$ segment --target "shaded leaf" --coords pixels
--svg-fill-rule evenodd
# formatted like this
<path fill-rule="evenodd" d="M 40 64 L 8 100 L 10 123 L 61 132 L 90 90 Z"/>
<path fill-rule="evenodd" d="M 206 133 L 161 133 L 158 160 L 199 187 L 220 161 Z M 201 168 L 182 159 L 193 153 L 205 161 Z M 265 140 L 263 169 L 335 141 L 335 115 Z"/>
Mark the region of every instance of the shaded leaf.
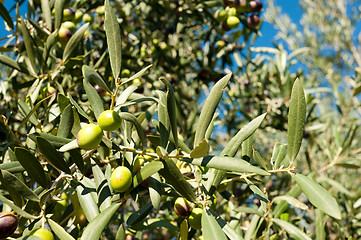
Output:
<path fill-rule="evenodd" d="M 19 147 L 15 147 L 15 154 L 17 158 L 17 159 L 28 173 L 30 177 L 34 180 L 40 185 L 45 188 L 47 188 L 48 184 L 48 182 L 43 168 L 37 158 L 35 158 L 33 154 L 28 150 L 24 148 Z"/>
<path fill-rule="evenodd" d="M 35 219 L 39 217 L 32 215 L 27 212 L 23 210 L 19 207 L 16 205 L 11 201 L 1 194 L 0 195 L 0 202 L 2 202 L 4 204 L 8 205 L 11 209 L 19 214 L 23 217 L 29 219 Z"/>
<path fill-rule="evenodd" d="M 107 41 L 107 45 L 109 50 L 110 62 L 113 74 L 114 80 L 118 79 L 120 73 L 121 65 L 121 61 L 122 57 L 121 52 L 122 49 L 121 38 L 119 23 L 118 24 L 117 18 L 111 5 L 110 4 L 109 0 L 105 0 L 105 18 L 104 23 Z"/>
<path fill-rule="evenodd" d="M 152 203 L 147 203 L 147 204 L 137 211 L 132 213 L 126 221 L 127 225 L 132 226 L 140 222 L 146 218 L 151 211 L 152 211 L 153 207 Z"/>
<path fill-rule="evenodd" d="M 28 135 L 29 138 L 35 142 L 36 142 L 36 138 L 39 136 L 45 139 L 50 143 L 56 148 L 58 148 L 72 141 L 72 139 L 65 138 L 53 135 L 48 133 L 44 133 L 40 132 L 41 133 L 33 133 Z"/>
<path fill-rule="evenodd" d="M 72 184 L 76 191 L 79 201 L 80 204 L 88 221 L 90 222 L 94 219 L 99 215 L 99 211 L 96 203 L 93 198 L 91 194 L 93 192 L 95 192 L 95 189 L 92 189 L 86 186 L 85 177 L 79 182 L 72 181 Z"/>
<path fill-rule="evenodd" d="M 120 118 L 130 122 L 134 125 L 138 134 L 138 135 L 140 138 L 143 146 L 145 147 L 145 136 L 144 131 L 140 124 L 135 116 L 129 113 L 125 112 L 120 112 L 119 114 Z"/>
<path fill-rule="evenodd" d="M 315 230 L 316 240 L 324 240 L 326 239 L 325 222 L 324 218 L 324 214 L 321 210 L 317 209 L 315 211 Z"/>
<path fill-rule="evenodd" d="M 111 193 L 110 189 L 108 185 L 108 182 L 99 166 L 92 160 L 92 170 L 97 189 L 98 201 L 99 208 L 100 212 L 107 208 L 111 205 Z"/>
<path fill-rule="evenodd" d="M 84 34 L 90 24 L 86 23 L 75 32 L 69 40 L 66 45 L 63 54 L 63 61 L 65 62 L 67 60 L 83 38 Z"/>
<path fill-rule="evenodd" d="M 109 93 L 111 94 L 112 92 L 102 78 L 92 67 L 85 65 L 83 65 L 82 70 L 84 78 L 90 83 L 92 79 L 93 80 L 94 80 L 96 84 L 97 84 L 103 89 Z"/>
<path fill-rule="evenodd" d="M 61 25 L 63 16 L 63 12 L 65 1 L 66 0 L 55 0 L 54 8 L 55 12 L 55 29 L 59 29 Z"/>
<path fill-rule="evenodd" d="M 5 170 L 0 170 L 2 176 L 5 180 L 6 181 L 11 184 L 11 188 L 14 190 L 23 197 L 30 200 L 37 202 L 40 200 L 38 196 L 24 183 L 14 175 L 9 172 Z"/>
<path fill-rule="evenodd" d="M 218 223 L 220 227 L 221 227 L 223 231 L 227 236 L 229 239 L 234 240 L 243 240 L 243 237 L 239 234 L 232 228 L 231 228 L 229 224 L 224 220 L 215 212 L 211 209 L 207 209 L 207 210 L 215 219 Z"/>
<path fill-rule="evenodd" d="M 22 33 L 26 50 L 27 56 L 29 59 L 31 65 L 29 66 L 32 68 L 31 71 L 35 75 L 37 71 L 35 59 L 34 46 L 36 46 L 34 43 L 34 41 L 29 32 L 29 31 L 26 26 L 24 19 L 21 16 L 20 24 L 18 25 Z"/>
<path fill-rule="evenodd" d="M 283 144 L 281 143 L 276 143 L 273 150 L 271 159 L 271 163 L 274 167 L 274 169 L 278 169 L 281 165 L 287 153 L 287 151 Z"/>
<path fill-rule="evenodd" d="M 155 210 L 159 209 L 160 206 L 162 189 L 161 180 L 158 172 L 149 177 L 148 180 L 148 186 L 150 199 L 153 206 Z"/>
<path fill-rule="evenodd" d="M 51 11 L 50 7 L 49 2 L 48 0 L 41 0 L 41 6 L 43 17 L 47 26 L 51 33 L 52 29 L 52 20 Z"/>
<path fill-rule="evenodd" d="M 57 136 L 65 138 L 69 136 L 71 132 L 74 122 L 74 118 L 72 106 L 70 105 L 68 105 L 64 110 L 61 115 L 60 119 L 59 128 L 58 126 Z"/>
<path fill-rule="evenodd" d="M 14 26 L 11 18 L 9 13 L 5 7 L 4 7 L 3 3 L 0 3 L 0 14 L 3 19 L 4 19 L 8 26 L 12 29 L 14 29 Z"/>
<path fill-rule="evenodd" d="M 306 115 L 306 105 L 304 92 L 301 81 L 298 79 L 296 79 L 293 86 L 292 91 L 289 110 L 288 119 L 288 129 L 287 133 L 288 149 L 288 155 L 292 163 L 297 155 L 299 151 L 301 144 L 303 136 L 304 127 Z"/>
<path fill-rule="evenodd" d="M 99 95 L 95 89 L 88 81 L 88 79 L 83 79 L 83 85 L 89 102 L 92 107 L 96 118 L 103 112 L 104 112 L 104 109 L 103 102 Z"/>
<path fill-rule="evenodd" d="M 310 178 L 301 174 L 295 174 L 291 176 L 297 183 L 299 185 L 303 192 L 312 204 L 327 214 L 337 219 L 341 219 L 341 212 L 339 208 L 338 204 L 335 198 L 329 194 L 327 190 Z"/>
<path fill-rule="evenodd" d="M 276 196 L 272 201 L 276 202 L 280 202 L 282 200 L 286 201 L 289 204 L 297 208 L 299 208 L 306 211 L 309 210 L 308 206 L 301 202 L 295 198 L 291 196 L 285 195 L 283 196 Z"/>
<path fill-rule="evenodd" d="M 1 54 L 0 55 L 0 62 L 3 64 L 13 68 L 17 70 L 26 74 L 29 74 L 28 70 L 21 64 L 17 62 L 11 58 L 5 55 Z"/>
<path fill-rule="evenodd" d="M 11 173 L 19 173 L 24 171 L 25 170 L 23 166 L 22 166 L 20 162 L 16 161 L 17 162 L 8 162 L 0 164 L 0 168 L 1 170 L 5 170 Z"/>

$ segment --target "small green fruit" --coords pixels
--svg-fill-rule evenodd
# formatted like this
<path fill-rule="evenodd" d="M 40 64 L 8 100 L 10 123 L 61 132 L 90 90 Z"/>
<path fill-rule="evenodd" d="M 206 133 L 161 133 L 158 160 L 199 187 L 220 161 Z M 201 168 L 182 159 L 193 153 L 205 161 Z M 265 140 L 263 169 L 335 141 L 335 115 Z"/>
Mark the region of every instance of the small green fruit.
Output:
<path fill-rule="evenodd" d="M 113 189 L 119 192 L 124 192 L 128 190 L 132 183 L 132 174 L 130 170 L 126 167 L 124 166 L 120 166 L 116 168 L 111 175 L 111 185 Z"/>
<path fill-rule="evenodd" d="M 195 229 L 201 229 L 201 222 L 202 214 L 203 210 L 200 208 L 194 208 L 191 213 L 188 219 L 190 226 Z"/>
<path fill-rule="evenodd" d="M 34 236 L 38 237 L 44 240 L 54 240 L 54 237 L 52 233 L 48 229 L 44 228 L 39 228 L 41 229 L 36 230 L 33 235 Z"/>
<path fill-rule="evenodd" d="M 239 26 L 240 21 L 238 17 L 234 16 L 229 16 L 227 19 L 227 24 L 231 29 L 236 28 Z"/>
<path fill-rule="evenodd" d="M 82 22 L 81 21 L 83 17 L 83 11 L 78 9 L 77 11 L 76 9 L 74 20 L 75 24 L 76 23 Z"/>
<path fill-rule="evenodd" d="M 218 22 L 222 22 L 226 20 L 228 16 L 228 14 L 226 10 L 224 9 L 218 9 L 215 14 L 215 18 Z"/>
<path fill-rule="evenodd" d="M 121 124 L 121 119 L 118 113 L 113 110 L 107 110 L 103 112 L 98 116 L 98 120 L 97 121 L 99 126 L 102 130 L 109 131 L 113 131 L 119 128 Z"/>
<path fill-rule="evenodd" d="M 181 217 L 188 217 L 191 213 L 192 209 L 192 205 L 187 199 L 182 197 L 178 197 L 175 202 L 174 207 L 174 209 L 177 215 Z"/>
<path fill-rule="evenodd" d="M 63 21 L 72 21 L 74 19 L 75 15 L 75 11 L 71 8 L 67 8 L 63 10 Z"/>
<path fill-rule="evenodd" d="M 141 156 L 136 156 L 138 157 L 134 160 L 133 167 L 133 171 L 135 175 L 141 168 L 143 166 L 145 161 L 144 157 L 140 155 Z"/>
<path fill-rule="evenodd" d="M 231 7 L 233 8 L 229 8 L 228 12 L 228 16 L 236 16 L 237 15 L 237 11 L 235 7 Z"/>
<path fill-rule="evenodd" d="M 58 37 L 60 41 L 62 44 L 66 44 L 68 42 L 72 35 L 72 33 L 69 29 L 62 27 L 61 26 L 58 32 Z"/>
<path fill-rule="evenodd" d="M 226 43 L 225 41 L 221 40 L 220 40 L 216 42 L 216 46 L 219 48 L 221 48 L 225 47 Z"/>
<path fill-rule="evenodd" d="M 129 77 L 131 73 L 129 69 L 123 69 L 121 72 L 121 77 L 125 77 L 123 78 Z"/>
<path fill-rule="evenodd" d="M 13 234 L 17 228 L 18 224 L 18 217 L 12 213 L 10 212 L 5 211 L 1 213 L 0 214 L 0 239 L 6 238 Z"/>
<path fill-rule="evenodd" d="M 101 141 L 103 136 L 103 132 L 101 128 L 97 125 L 90 123 L 85 126 L 78 132 L 77 137 L 77 142 L 79 147 L 86 150 L 90 150 L 95 148 L 99 145 Z"/>
<path fill-rule="evenodd" d="M 70 21 L 67 21 L 65 22 L 60 26 L 70 30 L 73 34 L 74 31 L 75 33 L 76 27 L 74 23 Z"/>
<path fill-rule="evenodd" d="M 105 9 L 104 4 L 103 6 L 99 6 L 96 8 L 96 12 L 99 16 L 103 16 L 105 13 Z"/>
<path fill-rule="evenodd" d="M 94 19 L 92 15 L 88 13 L 85 13 L 83 16 L 82 20 L 86 23 L 92 23 Z"/>

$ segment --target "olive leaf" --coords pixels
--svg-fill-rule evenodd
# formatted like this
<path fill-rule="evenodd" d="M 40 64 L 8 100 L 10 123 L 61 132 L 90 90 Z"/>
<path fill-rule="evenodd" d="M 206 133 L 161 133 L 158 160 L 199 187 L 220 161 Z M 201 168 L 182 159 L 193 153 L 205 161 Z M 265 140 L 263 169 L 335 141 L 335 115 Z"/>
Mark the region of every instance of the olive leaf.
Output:
<path fill-rule="evenodd" d="M 218 223 L 215 218 L 205 207 L 203 210 L 201 221 L 203 235 L 205 239 L 223 240 L 227 240 L 227 238 L 223 231 L 221 227 Z"/>
<path fill-rule="evenodd" d="M 281 227 L 281 228 L 286 230 L 290 235 L 292 237 L 296 239 L 310 240 L 312 239 L 305 234 L 305 233 L 294 225 L 290 223 L 280 219 L 272 219 L 273 223 L 274 222 Z"/>
<path fill-rule="evenodd" d="M 288 118 L 288 129 L 287 133 L 288 149 L 288 155 L 292 163 L 297 155 L 299 151 L 302 141 L 305 122 L 306 114 L 306 105 L 304 92 L 301 81 L 297 78 L 293 85 L 290 103 Z"/>

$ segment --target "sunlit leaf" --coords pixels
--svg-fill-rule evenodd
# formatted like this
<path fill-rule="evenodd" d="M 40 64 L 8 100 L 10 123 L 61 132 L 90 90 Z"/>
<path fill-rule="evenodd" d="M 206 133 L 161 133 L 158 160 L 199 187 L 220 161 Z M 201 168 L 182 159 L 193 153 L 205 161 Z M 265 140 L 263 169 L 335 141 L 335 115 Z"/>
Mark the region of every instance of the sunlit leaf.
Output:
<path fill-rule="evenodd" d="M 84 35 L 84 34 L 90 24 L 86 23 L 75 32 L 71 37 L 67 43 L 64 50 L 63 55 L 63 61 L 66 61 L 70 57 L 72 53 L 78 45 L 82 39 Z"/>
<path fill-rule="evenodd" d="M 302 191 L 313 205 L 321 210 L 325 213 L 337 219 L 341 219 L 341 212 L 339 208 L 338 204 L 335 198 L 329 194 L 327 190 L 310 178 L 301 174 L 293 174 L 292 177 L 295 180 L 302 190 Z"/>
<path fill-rule="evenodd" d="M 108 86 L 104 81 L 100 75 L 91 67 L 86 65 L 85 64 L 82 68 L 83 75 L 86 80 L 90 83 L 92 79 L 97 84 L 103 89 L 109 93 L 112 93 Z"/>
<path fill-rule="evenodd" d="M 296 239 L 307 240 L 311 240 L 311 238 L 306 235 L 302 230 L 298 228 L 294 225 L 290 223 L 280 219 L 272 219 L 272 221 L 276 223 L 278 225 L 283 229 L 287 231 L 288 234 L 290 234 L 290 236 Z"/>
<path fill-rule="evenodd" d="M 306 114 L 306 105 L 304 92 L 301 81 L 297 78 L 293 86 L 292 91 L 289 110 L 288 119 L 288 133 L 287 137 L 288 145 L 288 155 L 292 163 L 297 155 L 299 151 L 302 141 L 305 122 Z"/>
<path fill-rule="evenodd" d="M 207 140 L 206 139 L 202 139 L 204 140 L 202 141 L 191 151 L 190 156 L 193 158 L 199 158 L 207 156 L 209 152 L 210 148 L 210 147 Z"/>
<path fill-rule="evenodd" d="M 51 219 L 47 219 L 48 222 L 51 228 L 51 229 L 60 240 L 75 240 L 68 232 L 57 223 L 55 222 Z"/>
<path fill-rule="evenodd" d="M 59 128 L 58 126 L 57 136 L 65 138 L 69 136 L 71 132 L 74 122 L 74 118 L 72 106 L 70 105 L 68 105 L 64 110 L 61 115 L 60 119 Z"/>
<path fill-rule="evenodd" d="M 221 227 L 216 220 L 212 214 L 204 208 L 203 211 L 201 220 L 203 236 L 204 236 L 204 239 L 223 240 L 227 240 L 227 238 L 223 231 Z"/>
<path fill-rule="evenodd" d="M 88 79 L 83 79 L 83 85 L 87 95 L 88 99 L 88 100 L 93 108 L 94 113 L 96 118 L 104 111 L 104 108 L 103 103 L 101 98 L 95 89 L 88 81 Z"/>
<path fill-rule="evenodd" d="M 133 186 L 134 188 L 154 174 L 164 167 L 162 162 L 160 161 L 152 161 L 144 166 L 133 178 Z"/>

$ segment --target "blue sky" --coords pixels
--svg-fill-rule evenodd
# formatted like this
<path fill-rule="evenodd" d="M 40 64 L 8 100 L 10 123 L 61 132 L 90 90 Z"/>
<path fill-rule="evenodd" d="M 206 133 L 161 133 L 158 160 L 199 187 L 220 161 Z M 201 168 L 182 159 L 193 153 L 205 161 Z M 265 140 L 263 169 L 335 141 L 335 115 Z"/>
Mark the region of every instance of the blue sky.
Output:
<path fill-rule="evenodd" d="M 298 0 L 275 0 L 275 5 L 280 6 L 283 12 L 287 13 L 296 24 L 298 23 L 300 19 L 302 14 L 302 10 L 299 5 Z M 257 38 L 255 45 L 258 46 L 262 46 L 273 47 L 272 43 L 275 39 L 275 36 L 277 32 L 273 27 L 273 26 L 266 22 L 264 22 L 262 26 L 261 33 L 262 31 L 262 37 Z M 0 21 L 0 39 L 2 39 L 8 35 L 8 33 L 5 29 L 4 22 L 1 18 Z M 10 9 L 17 2 L 12 0 L 4 0 L 4 4 L 7 9 Z M 24 16 L 27 11 L 27 4 L 23 3 L 20 9 L 21 14 Z M 265 9 L 267 8 L 267 4 L 265 0 L 263 0 L 264 8 Z M 13 18 L 15 15 L 15 9 L 10 14 Z M 1 40 L 1 44 L 5 43 Z"/>

